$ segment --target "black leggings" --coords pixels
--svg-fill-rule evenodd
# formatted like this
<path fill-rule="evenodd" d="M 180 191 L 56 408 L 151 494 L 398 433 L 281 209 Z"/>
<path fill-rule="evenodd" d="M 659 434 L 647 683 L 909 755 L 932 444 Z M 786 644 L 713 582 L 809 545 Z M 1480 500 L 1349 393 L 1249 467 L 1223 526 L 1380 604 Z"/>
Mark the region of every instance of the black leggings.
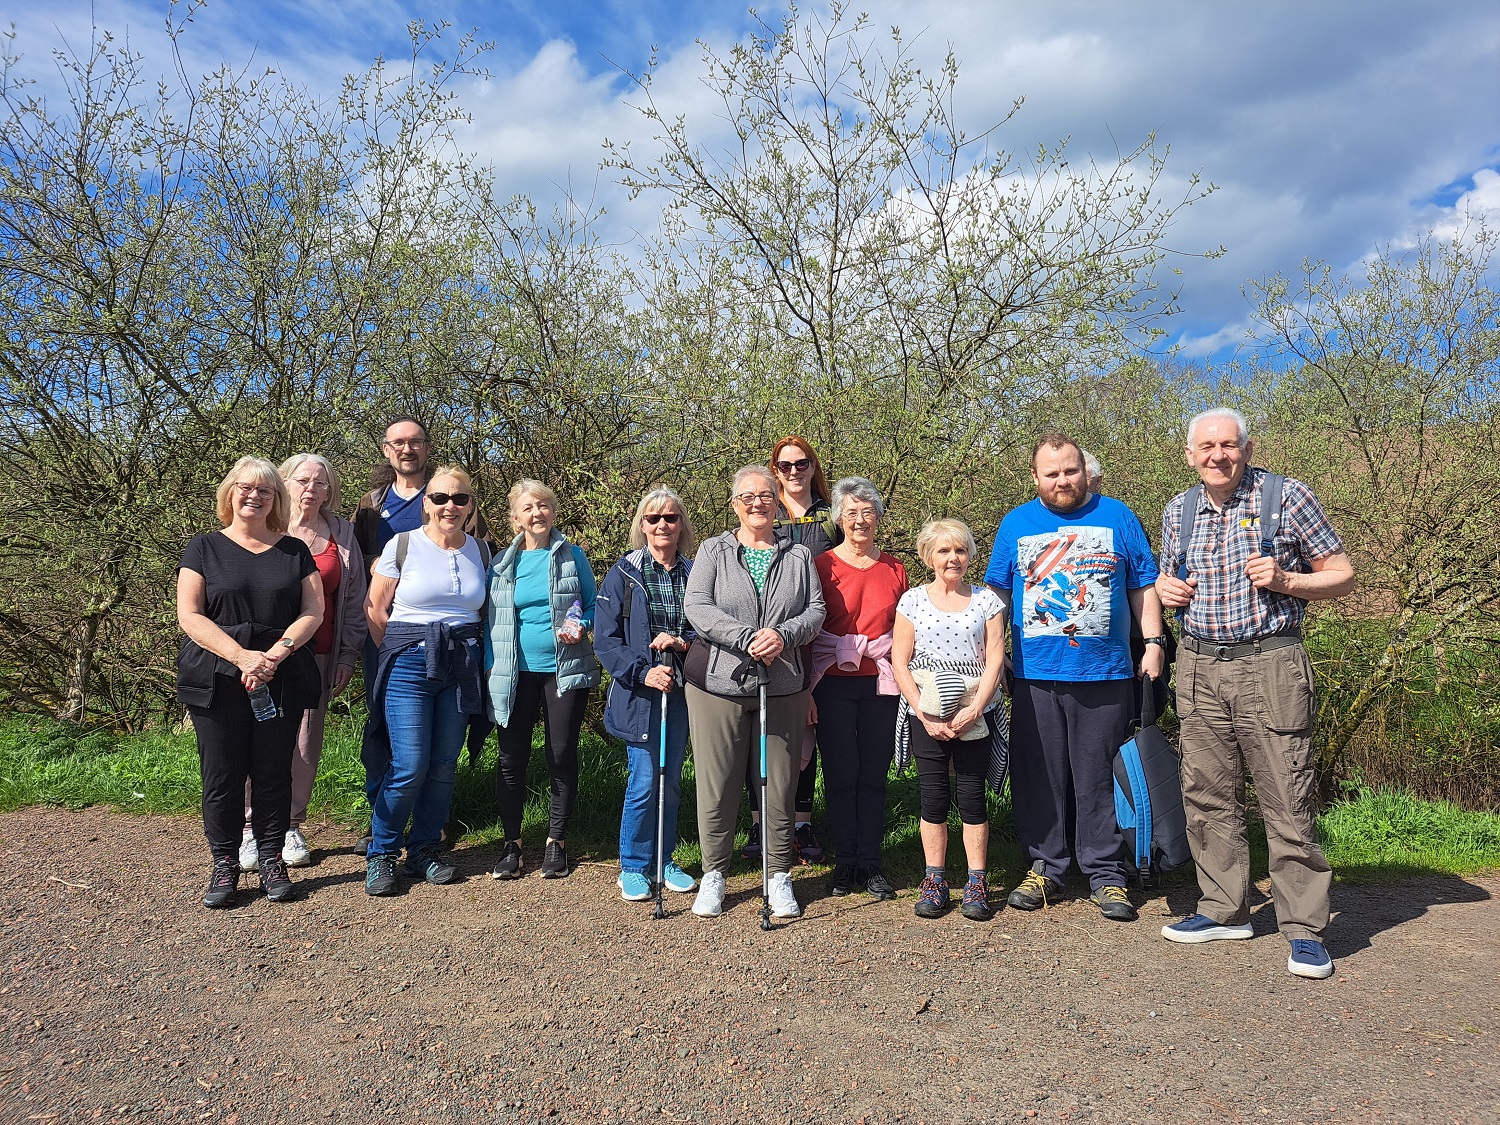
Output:
<path fill-rule="evenodd" d="M 245 817 L 246 779 L 250 782 L 252 830 L 261 860 L 280 855 L 290 823 L 291 765 L 304 712 L 290 711 L 275 719 L 260 722 L 254 718 L 245 688 L 237 678 L 217 674 L 210 707 L 188 707 L 194 727 L 200 759 L 204 831 L 215 859 L 238 854 Z"/>
<path fill-rule="evenodd" d="M 508 724 L 498 727 L 497 796 L 506 840 L 520 840 L 526 792 L 526 774 L 532 751 L 532 736 L 539 711 L 544 725 L 544 745 L 550 773 L 551 797 L 549 839 L 565 840 L 568 821 L 575 805 L 578 785 L 578 742 L 590 689 L 581 687 L 558 694 L 555 674 L 521 671 L 518 678 Z"/>
<path fill-rule="evenodd" d="M 991 745 L 990 739 L 937 741 L 929 735 L 917 715 L 910 718 L 909 734 L 910 744 L 916 761 L 920 790 L 921 819 L 929 823 L 946 825 L 951 807 L 956 804 L 963 824 L 986 823 L 988 815 L 985 788 Z M 993 732 L 994 712 L 984 714 L 983 721 Z M 949 785 L 950 762 L 955 776 L 953 787 Z"/>

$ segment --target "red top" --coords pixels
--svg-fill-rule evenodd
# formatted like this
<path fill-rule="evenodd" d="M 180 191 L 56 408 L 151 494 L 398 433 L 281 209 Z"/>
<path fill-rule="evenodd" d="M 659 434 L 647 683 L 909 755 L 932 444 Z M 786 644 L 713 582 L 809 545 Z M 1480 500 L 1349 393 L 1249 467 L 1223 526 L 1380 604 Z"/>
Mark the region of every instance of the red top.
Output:
<path fill-rule="evenodd" d="M 324 612 L 323 619 L 314 637 L 315 653 L 319 655 L 327 654 L 332 651 L 334 639 L 334 597 L 340 586 L 342 574 L 341 561 L 336 543 L 330 538 L 327 547 L 313 558 L 321 580 L 324 597 Z"/>
<path fill-rule="evenodd" d="M 814 560 L 819 575 L 826 605 L 825 632 L 837 636 L 859 634 L 874 640 L 892 631 L 898 599 L 908 588 L 907 575 L 901 562 L 883 551 L 871 566 L 860 570 L 843 560 L 831 549 Z M 876 662 L 866 656 L 856 673 L 845 671 L 834 665 L 824 673 L 831 676 L 873 676 L 878 674 Z"/>

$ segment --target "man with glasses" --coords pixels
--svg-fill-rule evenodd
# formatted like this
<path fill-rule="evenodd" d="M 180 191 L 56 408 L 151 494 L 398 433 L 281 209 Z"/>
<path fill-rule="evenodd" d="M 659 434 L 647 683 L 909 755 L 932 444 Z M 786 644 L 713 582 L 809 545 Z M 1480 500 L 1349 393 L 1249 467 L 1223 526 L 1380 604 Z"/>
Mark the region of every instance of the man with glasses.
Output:
<path fill-rule="evenodd" d="M 422 525 L 422 506 L 428 480 L 431 445 L 425 425 L 410 416 L 394 419 L 385 429 L 380 450 L 395 476 L 389 485 L 373 489 L 361 497 L 353 519 L 356 539 L 363 553 L 367 571 L 373 567 L 387 543 L 399 533 L 419 530 Z M 372 711 L 368 714 L 362 740 L 361 756 L 366 776 L 366 792 L 372 803 L 391 760 L 384 715 Z M 477 539 L 488 538 L 488 528 L 475 503 L 468 504 L 463 530 Z M 469 735 L 470 759 L 475 759 L 490 728 L 488 719 L 481 715 L 472 720 Z M 364 683 L 373 682 L 377 661 L 376 645 L 367 639 L 364 656 Z M 368 834 L 360 844 L 361 850 L 368 846 Z"/>

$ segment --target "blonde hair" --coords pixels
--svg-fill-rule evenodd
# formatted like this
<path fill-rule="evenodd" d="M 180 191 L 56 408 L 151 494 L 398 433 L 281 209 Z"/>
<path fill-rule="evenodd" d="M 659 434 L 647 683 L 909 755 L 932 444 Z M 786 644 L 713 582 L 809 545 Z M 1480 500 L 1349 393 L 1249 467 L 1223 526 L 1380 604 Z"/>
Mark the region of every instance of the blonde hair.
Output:
<path fill-rule="evenodd" d="M 267 530 L 280 533 L 286 531 L 289 523 L 290 502 L 285 485 L 275 465 L 267 459 L 251 456 L 243 456 L 237 460 L 216 488 L 216 515 L 224 527 L 233 523 L 233 509 L 232 492 L 236 483 L 251 483 L 268 486 L 273 490 L 273 501 L 266 519 Z M 249 476 L 249 481 L 240 479 Z"/>
<path fill-rule="evenodd" d="M 977 545 L 971 530 L 963 521 L 948 518 L 930 521 L 922 527 L 916 539 L 915 548 L 918 557 L 929 570 L 933 570 L 930 560 L 933 550 L 940 545 L 953 545 L 966 547 L 971 562 L 977 553 Z"/>
<path fill-rule="evenodd" d="M 428 506 L 428 490 L 432 481 L 441 476 L 453 477 L 461 482 L 464 490 L 469 492 L 471 496 L 470 505 L 471 509 L 477 506 L 477 498 L 473 496 L 473 486 L 471 477 L 465 469 L 457 465 L 446 465 L 439 467 L 428 476 L 423 495 L 424 501 L 422 508 L 422 522 L 424 526 L 430 521 L 431 511 Z"/>
<path fill-rule="evenodd" d="M 530 478 L 521 478 L 510 488 L 507 498 L 509 513 L 513 531 L 517 532 L 521 530 L 515 514 L 517 504 L 524 495 L 530 494 L 550 504 L 556 514 L 559 507 L 558 497 L 555 491 L 543 482 Z"/>
<path fill-rule="evenodd" d="M 682 556 L 691 557 L 696 544 L 696 532 L 683 500 L 674 490 L 657 484 L 648 490 L 638 504 L 631 524 L 629 541 L 632 549 L 639 549 L 645 546 L 644 518 L 650 510 L 669 504 L 674 506 L 680 517 L 680 530 L 677 542 L 677 553 Z"/>
<path fill-rule="evenodd" d="M 323 456 L 313 453 L 294 454 L 281 463 L 278 472 L 283 481 L 290 481 L 298 468 L 307 463 L 315 464 L 322 468 L 328 480 L 329 488 L 327 496 L 320 508 L 320 513 L 325 513 L 330 510 L 337 512 L 341 506 L 341 483 L 339 475 L 331 463 Z"/>

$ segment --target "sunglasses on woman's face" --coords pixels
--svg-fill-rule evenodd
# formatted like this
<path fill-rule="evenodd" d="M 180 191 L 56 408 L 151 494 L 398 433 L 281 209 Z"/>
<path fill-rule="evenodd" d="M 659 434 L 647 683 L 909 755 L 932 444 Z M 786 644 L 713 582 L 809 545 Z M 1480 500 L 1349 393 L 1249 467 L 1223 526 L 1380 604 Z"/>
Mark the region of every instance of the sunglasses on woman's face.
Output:
<path fill-rule="evenodd" d="M 643 516 L 643 521 L 649 525 L 654 526 L 659 522 L 663 522 L 670 526 L 676 525 L 680 519 L 679 513 L 656 513 Z"/>
<path fill-rule="evenodd" d="M 811 460 L 807 458 L 802 458 L 795 461 L 788 461 L 784 460 L 776 462 L 775 467 L 783 476 L 790 475 L 794 472 L 806 472 L 811 466 Z"/>
<path fill-rule="evenodd" d="M 472 499 L 472 495 L 468 493 L 445 493 L 435 492 L 428 494 L 428 500 L 435 506 L 442 506 L 451 502 L 455 507 L 466 507 Z"/>

